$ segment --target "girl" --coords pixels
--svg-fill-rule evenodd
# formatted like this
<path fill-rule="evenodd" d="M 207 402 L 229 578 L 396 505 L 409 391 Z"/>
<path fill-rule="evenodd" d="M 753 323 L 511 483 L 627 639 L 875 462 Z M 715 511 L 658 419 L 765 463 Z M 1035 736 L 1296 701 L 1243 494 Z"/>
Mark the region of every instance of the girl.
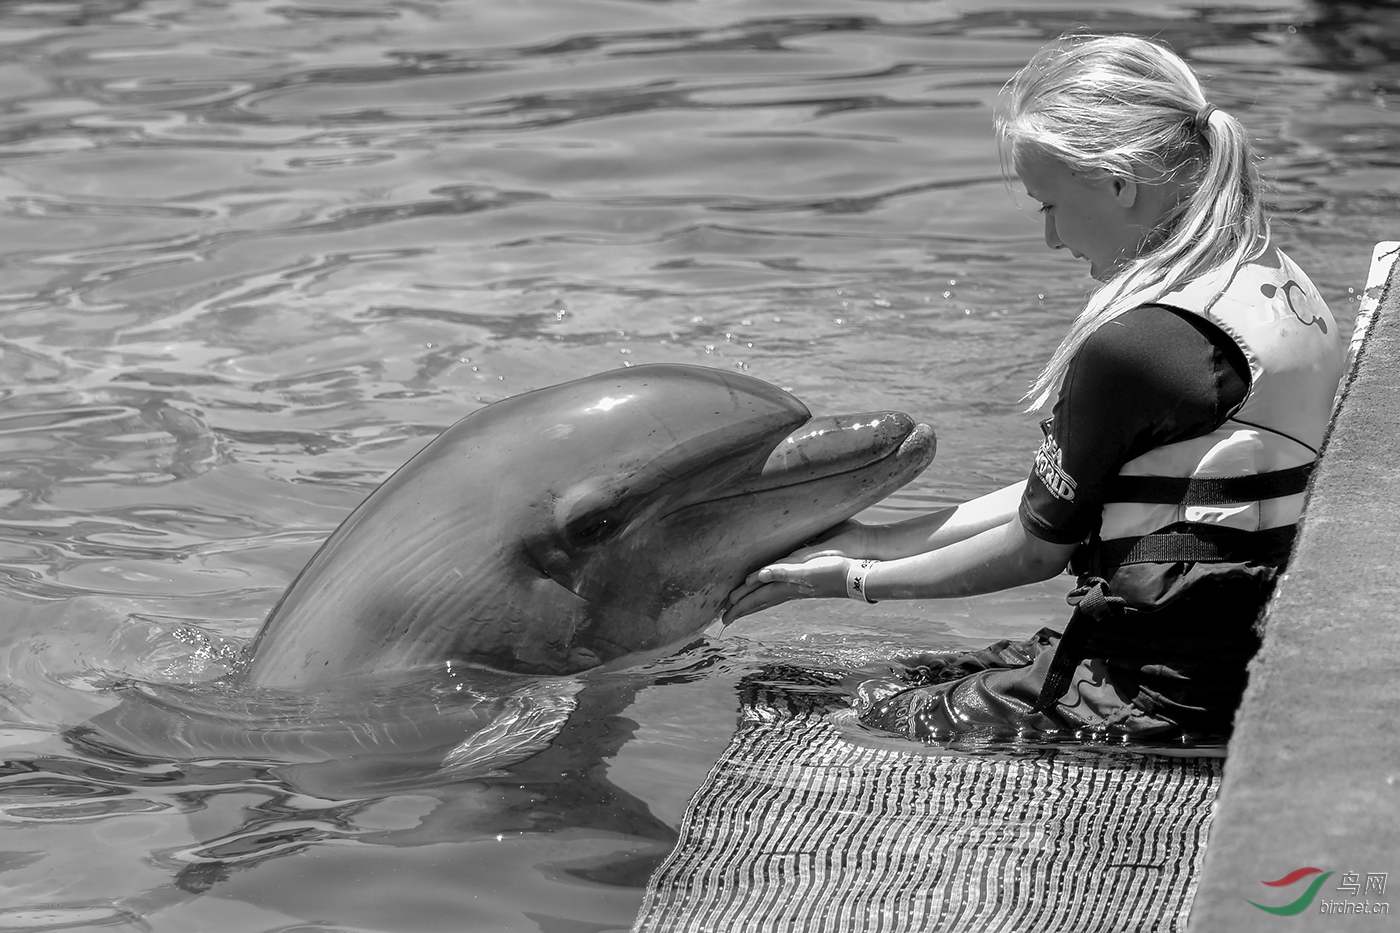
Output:
<path fill-rule="evenodd" d="M 845 596 L 862 600 L 967 596 L 1048 579 L 1068 567 L 1079 576 L 1064 634 L 1044 630 L 1025 642 L 1001 642 L 981 652 L 930 657 L 897 682 L 865 684 L 856 705 L 867 725 L 928 740 L 963 734 L 1178 738 L 1226 735 L 1245 684 L 1247 663 L 1259 645 L 1255 622 L 1288 556 L 1309 474 L 1326 429 L 1344 358 L 1334 319 L 1308 277 L 1270 242 L 1252 150 L 1242 124 L 1207 101 L 1193 71 L 1170 50 L 1139 37 L 1067 37 L 1040 51 L 1003 89 L 996 122 L 1000 147 L 1030 196 L 1041 203 L 1047 244 L 1088 262 L 1090 275 L 1101 283 L 1028 393 L 1035 409 L 1057 395 L 1027 481 L 966 503 L 893 525 L 844 524 L 815 545 L 754 573 L 732 594 L 725 622 L 793 598 Z"/>

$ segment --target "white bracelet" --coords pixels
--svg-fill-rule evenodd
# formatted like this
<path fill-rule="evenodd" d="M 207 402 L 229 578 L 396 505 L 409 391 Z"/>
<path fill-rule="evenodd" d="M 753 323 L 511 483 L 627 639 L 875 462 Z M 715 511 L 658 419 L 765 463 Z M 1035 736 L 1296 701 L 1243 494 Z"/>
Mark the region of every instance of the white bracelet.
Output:
<path fill-rule="evenodd" d="M 872 559 L 865 559 L 861 560 L 849 560 L 846 576 L 846 594 L 848 598 L 860 600 L 870 604 L 878 601 L 869 598 L 865 588 L 865 582 L 870 568 L 876 565 L 880 562 Z"/>

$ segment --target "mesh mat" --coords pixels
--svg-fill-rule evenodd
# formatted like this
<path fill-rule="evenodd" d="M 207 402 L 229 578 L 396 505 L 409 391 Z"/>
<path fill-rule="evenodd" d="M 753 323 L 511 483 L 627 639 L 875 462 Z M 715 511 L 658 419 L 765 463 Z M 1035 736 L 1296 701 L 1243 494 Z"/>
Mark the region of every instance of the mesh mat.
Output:
<path fill-rule="evenodd" d="M 651 878 L 633 933 L 708 931 L 903 931 L 1076 933 L 1184 930 L 1222 770 L 1221 759 L 1074 752 L 1047 750 L 1013 756 L 939 754 L 850 742 L 831 713 L 835 697 L 751 687 L 742 691 L 739 727 L 732 741 L 689 804 L 675 849 Z"/>

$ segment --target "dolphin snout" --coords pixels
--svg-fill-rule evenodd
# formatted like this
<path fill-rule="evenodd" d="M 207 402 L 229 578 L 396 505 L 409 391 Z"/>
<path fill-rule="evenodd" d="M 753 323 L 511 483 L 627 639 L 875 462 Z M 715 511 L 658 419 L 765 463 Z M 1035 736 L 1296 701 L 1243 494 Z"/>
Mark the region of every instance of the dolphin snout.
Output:
<path fill-rule="evenodd" d="M 933 444 L 933 430 L 926 425 L 916 423 L 908 414 L 894 411 L 815 417 L 779 443 L 769 456 L 761 471 L 763 479 L 792 482 L 796 473 L 804 481 L 851 471 L 881 460 L 897 452 L 919 453 L 919 448 Z"/>

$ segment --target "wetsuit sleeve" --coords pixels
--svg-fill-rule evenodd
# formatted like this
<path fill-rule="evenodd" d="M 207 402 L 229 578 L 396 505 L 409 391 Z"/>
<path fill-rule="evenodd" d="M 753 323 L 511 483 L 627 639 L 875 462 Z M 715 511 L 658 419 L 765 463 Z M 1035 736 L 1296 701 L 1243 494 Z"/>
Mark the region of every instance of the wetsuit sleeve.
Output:
<path fill-rule="evenodd" d="M 1096 330 L 1072 359 L 1050 418 L 1041 425 L 1046 436 L 1036 455 L 1018 513 L 1029 532 L 1051 543 L 1070 544 L 1084 540 L 1099 527 L 1106 485 L 1128 461 L 1157 446 L 1210 433 L 1243 403 L 1249 382 L 1248 367 L 1241 349 L 1217 327 L 1196 316 L 1158 306 L 1144 306 L 1126 313 Z"/>

